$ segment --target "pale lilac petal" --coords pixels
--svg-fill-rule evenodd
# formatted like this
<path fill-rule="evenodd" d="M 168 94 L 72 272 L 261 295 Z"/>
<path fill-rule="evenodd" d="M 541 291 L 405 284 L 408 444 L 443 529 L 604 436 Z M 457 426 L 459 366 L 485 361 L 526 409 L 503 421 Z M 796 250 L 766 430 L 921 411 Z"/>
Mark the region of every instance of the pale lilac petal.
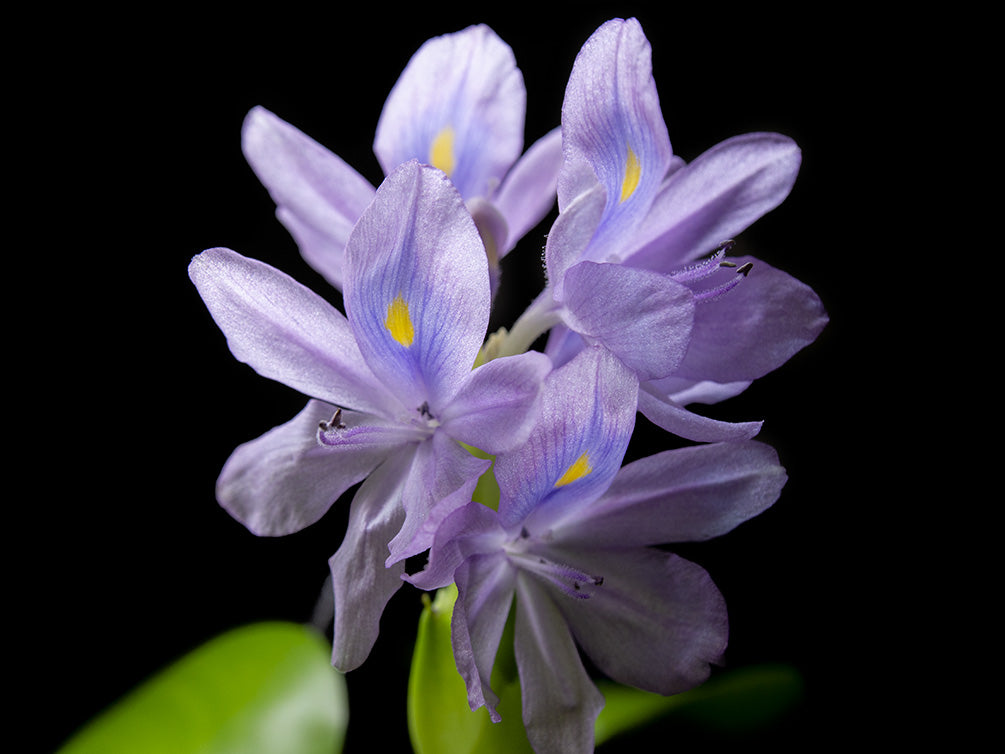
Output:
<path fill-rule="evenodd" d="M 653 549 L 639 548 L 627 550 L 569 550 L 551 550 L 554 557 L 564 556 L 567 563 L 603 578 L 603 584 L 592 590 L 588 599 L 571 598 L 556 590 L 551 590 L 553 600 L 571 629 L 577 643 L 602 672 L 617 682 L 666 695 L 685 691 L 703 682 L 710 673 L 710 664 L 720 662 L 727 643 L 728 623 L 725 601 L 709 576 L 702 568 L 675 555 Z"/>
<path fill-rule="evenodd" d="M 499 699 L 490 686 L 493 663 L 513 600 L 516 574 L 501 550 L 491 554 L 471 556 L 455 571 L 458 595 L 454 608 L 451 625 L 452 642 L 456 665 L 466 684 L 469 704 L 472 710 L 485 706 L 494 722 L 502 720 L 496 709 Z"/>
<path fill-rule="evenodd" d="M 403 562 L 384 567 L 388 543 L 401 526 L 404 516 L 401 499 L 403 489 L 415 452 L 406 448 L 391 456 L 368 477 L 358 490 L 353 500 L 344 541 L 330 560 L 335 606 L 332 663 L 338 670 L 345 672 L 356 668 L 366 659 L 378 636 L 380 618 L 389 599 L 402 586 Z"/>
<path fill-rule="evenodd" d="M 753 441 L 693 446 L 667 451 L 640 459 L 623 467 L 603 496 L 553 528 L 555 543 L 560 546 L 624 548 L 687 541 L 699 541 L 722 535 L 771 506 L 778 498 L 787 478 L 775 452 L 770 446 Z"/>
<path fill-rule="evenodd" d="M 651 383 L 643 383 L 640 387 L 638 398 L 638 410 L 650 421 L 669 432 L 680 437 L 697 442 L 713 442 L 749 439 L 759 434 L 763 421 L 753 421 L 733 423 L 714 419 L 695 413 L 676 403 L 668 397 L 651 392 Z"/>
<path fill-rule="evenodd" d="M 220 504 L 253 533 L 264 536 L 279 536 L 298 531 L 317 521 L 344 492 L 364 478 L 395 449 L 396 444 L 347 444 L 337 448 L 322 447 L 317 438 L 319 424 L 332 418 L 336 408 L 320 401 L 311 401 L 294 419 L 237 448 L 226 462 L 217 482 L 216 493 Z M 350 428 L 373 418 L 353 412 L 341 412 L 342 421 Z"/>
<path fill-rule="evenodd" d="M 406 514 L 405 521 L 389 545 L 388 565 L 400 561 L 424 551 L 432 545 L 437 528 L 447 516 L 457 509 L 471 502 L 473 492 L 479 478 L 491 465 L 491 461 L 475 457 L 443 432 L 438 431 L 428 440 L 419 444 L 402 495 L 402 501 Z"/>
<path fill-rule="evenodd" d="M 508 172 L 492 201 L 505 219 L 509 230 L 506 242 L 502 244 L 499 253 L 500 258 L 510 251 L 523 236 L 540 222 L 555 205 L 558 175 L 562 162 L 562 137 L 561 128 L 556 128 L 534 143 Z"/>
<path fill-rule="evenodd" d="M 602 261 L 619 252 L 645 216 L 670 166 L 672 154 L 669 137 L 663 119 L 651 66 L 651 48 L 637 19 L 613 19 L 600 27 L 583 46 L 576 59 L 566 90 L 562 113 L 563 148 L 571 169 L 578 173 L 582 161 L 589 163 L 606 192 L 607 202 L 603 220 L 586 258 Z M 570 184 L 579 182 L 560 177 L 559 191 L 567 194 Z M 566 196 L 560 201 L 564 207 L 571 197 Z"/>
<path fill-rule="evenodd" d="M 490 297 L 487 262 L 481 238 L 459 194 L 441 171 L 409 161 L 389 175 L 351 233 L 347 247 L 344 301 L 348 319 L 368 365 L 407 407 L 417 409 L 426 402 L 434 418 L 445 407 L 470 371 L 485 336 L 489 315 Z"/>
<path fill-rule="evenodd" d="M 440 417 L 443 431 L 458 440 L 491 454 L 506 452 L 525 441 L 539 413 L 539 397 L 544 379 L 551 369 L 551 361 L 543 354 L 535 351 L 510 357 L 497 358 L 473 370 L 465 383 Z"/>
<path fill-rule="evenodd" d="M 336 405 L 385 416 L 397 402 L 381 385 L 365 363 L 345 317 L 322 298 L 280 271 L 262 262 L 244 257 L 228 249 L 217 248 L 205 251 L 193 258 L 189 268 L 189 274 L 215 321 L 225 335 L 233 355 L 239 360 L 247 363 L 261 375 L 278 381 L 306 395 Z"/>
<path fill-rule="evenodd" d="M 706 380 L 699 381 L 673 377 L 650 381 L 644 387 L 655 395 L 666 396 L 669 400 L 678 405 L 685 406 L 693 403 L 714 404 L 735 396 L 741 393 L 752 384 L 751 381 L 741 381 L 726 383 L 722 383 Z"/>
<path fill-rule="evenodd" d="M 594 234 L 603 214 L 606 198 L 604 187 L 598 183 L 594 183 L 592 189 L 577 196 L 574 201 L 558 215 L 548 234 L 545 249 L 545 259 L 548 283 L 557 299 L 561 299 L 564 294 L 564 278 L 566 271 L 580 261 Z"/>
<path fill-rule="evenodd" d="M 499 524 L 497 512 L 482 504 L 471 502 L 454 511 L 446 517 L 436 530 L 426 565 L 421 572 L 405 577 L 407 581 L 424 590 L 434 590 L 453 583 L 455 571 L 465 559 L 474 555 L 501 551 L 506 535 Z"/>
<path fill-rule="evenodd" d="M 410 60 L 386 100 L 377 128 L 374 150 L 387 176 L 402 163 L 413 159 L 445 170 L 465 199 L 490 196 L 522 151 L 526 96 L 523 79 L 510 48 L 487 26 L 479 25 L 426 41 Z"/>
<path fill-rule="evenodd" d="M 279 218 L 295 238 L 306 261 L 337 287 L 341 287 L 344 246 L 353 225 L 374 196 L 374 187 L 340 158 L 294 127 L 262 107 L 255 107 L 246 116 L 242 129 L 242 149 L 248 162 L 276 203 Z"/>
<path fill-rule="evenodd" d="M 725 294 L 696 306 L 691 340 L 687 351 L 675 375 L 686 379 L 715 381 L 721 383 L 751 380 L 760 377 L 781 365 L 798 351 L 815 340 L 828 321 L 822 302 L 809 286 L 761 261 L 748 257 L 735 258 L 737 264 L 752 263 L 753 267 L 742 282 Z"/>
<path fill-rule="evenodd" d="M 536 580 L 536 576 L 521 572 L 517 578 L 517 596 L 515 638 L 516 659 L 521 683 L 523 719 L 529 740 L 536 752 L 561 752 L 565 754 L 591 754 L 594 750 L 594 727 L 596 719 L 604 704 L 604 699 L 586 672 L 566 622 L 549 593 Z M 560 599 L 581 602 L 562 595 Z"/>
<path fill-rule="evenodd" d="M 568 270 L 564 278 L 563 319 L 566 325 L 587 339 L 601 343 L 615 353 L 643 381 L 667 376 L 675 371 L 688 350 L 695 307 L 691 290 L 667 276 L 615 264 L 581 262 Z"/>
<path fill-rule="evenodd" d="M 637 381 L 632 373 L 605 349 L 594 347 L 585 350 L 565 366 L 551 373 L 546 381 L 539 419 L 525 444 L 514 451 L 497 456 L 494 469 L 501 493 L 499 509 L 501 523 L 506 527 L 518 525 L 533 511 L 562 510 L 571 505 L 580 505 L 601 494 L 619 469 L 634 426 L 636 407 Z"/>
<path fill-rule="evenodd" d="M 709 253 L 722 241 L 734 237 L 785 199 L 794 184 L 801 160 L 800 150 L 791 139 L 775 133 L 751 133 L 729 139 L 711 148 L 685 167 L 674 172 L 661 189 L 648 216 L 633 240 L 635 250 L 630 257 L 630 265 L 661 271 L 670 271 Z"/>

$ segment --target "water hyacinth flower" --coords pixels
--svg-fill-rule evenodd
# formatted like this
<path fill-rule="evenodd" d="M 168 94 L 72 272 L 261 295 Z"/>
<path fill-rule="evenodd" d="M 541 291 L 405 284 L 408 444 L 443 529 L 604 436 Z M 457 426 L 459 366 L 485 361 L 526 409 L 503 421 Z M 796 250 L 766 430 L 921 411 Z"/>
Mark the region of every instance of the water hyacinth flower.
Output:
<path fill-rule="evenodd" d="M 514 352 L 538 334 L 552 327 L 546 351 L 561 365 L 588 342 L 604 344 L 637 373 L 641 381 L 639 411 L 661 427 L 693 441 L 745 439 L 757 433 L 761 422 L 727 423 L 700 416 L 684 408 L 691 402 L 713 403 L 736 394 L 814 340 L 828 321 L 821 302 L 809 286 L 752 257 L 726 259 L 733 237 L 783 201 L 793 186 L 802 157 L 794 141 L 775 133 L 750 133 L 722 142 L 688 164 L 673 153 L 651 70 L 651 48 L 637 20 L 614 19 L 601 26 L 580 50 L 568 83 L 562 113 L 564 161 L 558 184 L 559 216 L 549 234 L 546 249 L 548 287 L 513 329 L 522 336 L 506 352 Z"/>
<path fill-rule="evenodd" d="M 525 86 L 511 49 L 488 26 L 479 25 L 428 40 L 413 56 L 389 94 L 377 125 L 374 151 L 386 175 L 411 158 L 443 170 L 456 185 L 476 221 L 490 261 L 490 275 L 495 286 L 499 260 L 554 206 L 558 171 L 561 163 L 561 135 L 558 127 L 540 139 L 521 157 L 526 103 Z M 242 129 L 242 148 L 250 165 L 276 202 L 277 216 L 295 239 L 305 260 L 337 288 L 344 286 L 344 247 L 351 228 L 374 195 L 373 185 L 339 157 L 261 106 L 248 113 Z"/>
<path fill-rule="evenodd" d="M 728 630 L 724 600 L 704 569 L 652 545 L 702 540 L 721 535 L 773 504 L 787 478 L 772 448 L 754 441 L 718 443 L 662 452 L 619 468 L 635 424 L 637 385 L 635 375 L 606 349 L 591 345 L 547 378 L 541 415 L 526 444 L 496 459 L 495 472 L 500 491 L 498 512 L 477 502 L 461 507 L 446 518 L 435 537 L 426 568 L 409 579 L 426 590 L 456 582 L 458 593 L 452 618 L 452 640 L 456 664 L 465 681 L 472 710 L 484 705 L 496 722 L 498 698 L 488 681 L 511 606 L 515 605 L 515 653 L 521 686 L 523 721 L 535 752 L 592 752 L 594 723 L 604 700 L 584 668 L 577 644 L 603 673 L 619 682 L 667 695 L 701 684 L 725 650 Z"/>
<path fill-rule="evenodd" d="M 189 274 L 235 356 L 264 376 L 277 380 L 312 398 L 295 419 L 238 448 L 227 461 L 216 485 L 219 503 L 257 535 L 284 535 L 316 522 L 342 493 L 365 478 L 353 499 L 347 536 L 331 561 L 336 606 L 333 663 L 344 671 L 360 665 L 373 645 L 384 606 L 400 585 L 404 559 L 429 547 L 437 522 L 453 509 L 470 501 L 472 489 L 490 462 L 472 456 L 460 442 L 494 453 L 510 450 L 525 439 L 536 416 L 540 386 L 551 362 L 540 352 L 495 361 L 472 369 L 488 325 L 490 301 L 487 260 L 477 230 L 458 192 L 441 171 L 409 161 L 388 175 L 350 234 L 345 249 L 345 316 L 317 295 L 274 268 L 226 249 L 210 249 L 192 259 Z"/>

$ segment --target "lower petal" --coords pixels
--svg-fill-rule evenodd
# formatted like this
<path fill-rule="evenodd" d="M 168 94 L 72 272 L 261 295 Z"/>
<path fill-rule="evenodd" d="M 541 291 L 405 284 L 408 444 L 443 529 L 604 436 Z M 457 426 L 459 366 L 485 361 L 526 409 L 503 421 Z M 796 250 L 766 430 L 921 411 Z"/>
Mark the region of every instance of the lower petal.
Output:
<path fill-rule="evenodd" d="M 561 752 L 569 754 L 587 754 L 594 751 L 594 724 L 604 703 L 603 697 L 587 674 L 564 618 L 544 587 L 536 582 L 533 575 L 520 573 L 517 580 L 517 601 L 515 647 L 522 693 L 523 717 L 529 740 L 536 752 Z"/>
<path fill-rule="evenodd" d="M 568 623 L 577 642 L 602 671 L 617 682 L 666 695 L 685 691 L 702 683 L 710 673 L 710 664 L 720 662 L 729 636 L 725 602 L 709 576 L 702 568 L 675 555 L 652 549 L 614 550 L 561 550 L 554 548 L 551 554 L 569 564 L 603 577 L 602 585 L 593 590 L 588 599 L 573 599 L 555 591 L 555 604 Z"/>
<path fill-rule="evenodd" d="M 402 586 L 403 562 L 385 567 L 388 543 L 401 526 L 404 518 L 401 495 L 415 451 L 394 454 L 373 473 L 359 489 L 352 503 L 345 540 L 329 561 L 332 578 L 335 603 L 332 664 L 340 671 L 346 672 L 362 665 L 378 637 L 380 617 L 389 599 Z"/>
<path fill-rule="evenodd" d="M 680 437 L 697 442 L 713 442 L 750 439 L 758 434 L 762 425 L 761 421 L 740 422 L 732 423 L 714 419 L 697 414 L 676 403 L 669 397 L 652 392 L 651 383 L 643 383 L 639 390 L 638 409 L 645 417 L 658 426 Z"/>
<path fill-rule="evenodd" d="M 311 401 L 294 419 L 237 448 L 226 462 L 217 483 L 217 498 L 226 510 L 255 534 L 263 536 L 279 536 L 298 531 L 316 522 L 344 492 L 364 478 L 393 451 L 394 445 L 345 445 L 338 448 L 323 447 L 317 440 L 318 425 L 332 418 L 336 408 L 320 401 Z M 355 424 L 363 420 L 366 415 L 343 411 L 343 420 Z"/>

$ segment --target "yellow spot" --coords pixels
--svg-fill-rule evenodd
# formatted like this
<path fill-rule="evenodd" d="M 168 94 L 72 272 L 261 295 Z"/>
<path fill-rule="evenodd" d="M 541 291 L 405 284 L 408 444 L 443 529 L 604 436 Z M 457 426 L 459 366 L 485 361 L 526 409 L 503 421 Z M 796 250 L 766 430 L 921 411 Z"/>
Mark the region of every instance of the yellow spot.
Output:
<path fill-rule="evenodd" d="M 389 305 L 385 325 L 394 340 L 408 348 L 414 340 L 414 329 L 409 314 L 409 308 L 400 292 Z"/>
<path fill-rule="evenodd" d="M 430 150 L 429 162 L 432 166 L 441 170 L 449 176 L 451 175 L 455 167 L 454 144 L 454 131 L 452 127 L 446 126 L 439 133 L 433 141 Z"/>
<path fill-rule="evenodd" d="M 623 202 L 633 194 L 639 183 L 641 171 L 640 165 L 637 156 L 629 145 L 627 148 L 627 156 L 625 170 L 625 175 L 622 187 L 620 202 Z"/>
<path fill-rule="evenodd" d="M 555 484 L 556 487 L 561 487 L 576 481 L 592 472 L 592 468 L 589 462 L 588 453 L 584 452 L 565 472 Z"/>

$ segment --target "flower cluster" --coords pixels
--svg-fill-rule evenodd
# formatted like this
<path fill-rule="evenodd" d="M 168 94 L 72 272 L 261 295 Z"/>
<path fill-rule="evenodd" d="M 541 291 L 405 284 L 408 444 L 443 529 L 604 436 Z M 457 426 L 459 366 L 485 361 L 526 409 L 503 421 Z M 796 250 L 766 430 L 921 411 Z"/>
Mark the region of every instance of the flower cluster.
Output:
<path fill-rule="evenodd" d="M 734 237 L 789 194 L 801 160 L 796 144 L 775 133 L 746 134 L 719 144 L 688 164 L 673 154 L 651 71 L 649 44 L 637 20 L 614 19 L 601 26 L 583 46 L 571 71 L 559 126 L 523 153 L 525 86 L 509 47 L 484 25 L 430 40 L 417 51 L 386 100 L 373 145 L 386 177 L 376 189 L 337 156 L 261 107 L 248 114 L 243 131 L 243 149 L 306 260 L 342 292 L 345 312 L 269 265 L 218 247 L 194 257 L 188 272 L 236 358 L 307 396 L 307 405 L 294 419 L 235 449 L 218 478 L 217 497 L 228 511 L 257 535 L 284 535 L 310 525 L 356 484 L 345 539 L 330 561 L 335 601 L 333 664 L 342 671 L 359 667 L 374 645 L 385 604 L 405 582 L 426 590 L 457 584 L 451 639 L 472 710 L 484 705 L 499 720 L 489 678 L 511 608 L 526 730 L 536 752 L 592 751 L 594 720 L 604 702 L 580 660 L 580 649 L 613 680 L 669 695 L 701 683 L 726 646 L 727 624 L 723 599 L 704 569 L 654 546 L 719 536 L 774 503 L 787 477 L 772 448 L 753 439 L 761 423 L 727 423 L 703 417 L 687 407 L 732 397 L 814 340 L 828 319 L 811 288 L 757 259 L 727 257 Z M 558 213 L 545 245 L 546 287 L 511 328 L 486 338 L 490 311 L 500 282 L 499 261 L 552 210 L 557 197 Z M 696 443 L 621 465 L 639 412 L 668 432 Z M 472 501 L 478 480 L 491 472 L 499 486 L 498 508 Z M 425 553 L 426 568 L 408 575 L 406 559 Z M 529 350 L 546 333 L 545 352 Z"/>

